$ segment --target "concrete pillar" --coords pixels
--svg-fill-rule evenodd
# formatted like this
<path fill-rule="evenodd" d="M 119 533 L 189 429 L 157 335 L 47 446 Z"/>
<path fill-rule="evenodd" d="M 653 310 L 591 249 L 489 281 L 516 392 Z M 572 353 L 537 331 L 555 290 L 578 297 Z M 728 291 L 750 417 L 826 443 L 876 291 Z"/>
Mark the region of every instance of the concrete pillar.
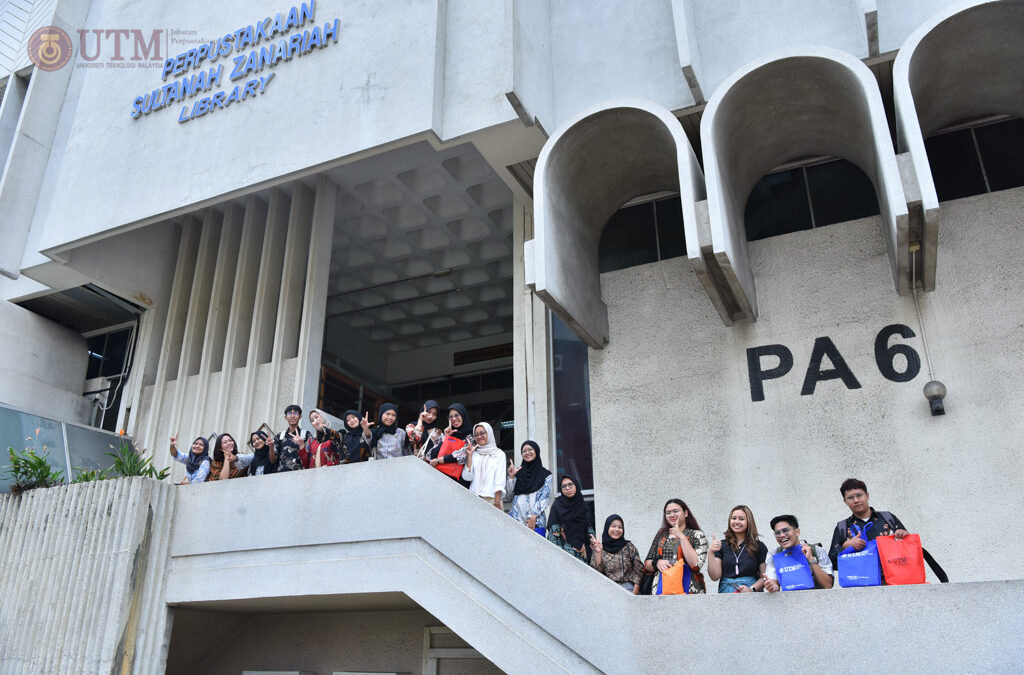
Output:
<path fill-rule="evenodd" d="M 551 343 L 550 320 L 547 308 L 525 283 L 524 243 L 533 237 L 532 206 L 515 199 L 513 205 L 513 329 L 514 354 L 513 358 L 515 434 L 515 454 L 517 463 L 522 460 L 519 451 L 524 441 L 534 439 L 541 447 L 540 457 L 545 467 L 553 469 L 555 452 L 554 443 L 554 421 L 552 413 Z"/>
<path fill-rule="evenodd" d="M 318 402 L 321 357 L 323 348 L 326 306 L 329 282 L 337 187 L 328 177 L 319 176 L 313 208 L 302 310 L 302 316 L 298 343 L 295 387 L 293 396 L 306 410 L 316 406 Z"/>

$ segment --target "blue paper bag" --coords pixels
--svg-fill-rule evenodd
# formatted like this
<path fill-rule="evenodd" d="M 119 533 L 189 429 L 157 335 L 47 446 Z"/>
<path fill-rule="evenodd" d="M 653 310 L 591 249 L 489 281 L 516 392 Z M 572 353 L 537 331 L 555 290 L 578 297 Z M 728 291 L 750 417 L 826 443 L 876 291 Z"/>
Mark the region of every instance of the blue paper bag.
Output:
<path fill-rule="evenodd" d="M 841 587 L 856 587 L 877 586 L 881 585 L 881 563 L 876 541 L 872 540 L 867 542 L 865 548 L 858 552 L 852 547 L 848 547 L 838 555 L 838 580 Z M 870 522 L 861 530 L 856 524 L 851 528 L 855 536 L 863 534 L 866 539 L 866 532 L 874 525 Z"/>
<path fill-rule="evenodd" d="M 804 590 L 815 588 L 811 566 L 802 552 L 801 545 L 792 548 L 773 555 L 773 560 L 779 585 L 782 591 Z"/>

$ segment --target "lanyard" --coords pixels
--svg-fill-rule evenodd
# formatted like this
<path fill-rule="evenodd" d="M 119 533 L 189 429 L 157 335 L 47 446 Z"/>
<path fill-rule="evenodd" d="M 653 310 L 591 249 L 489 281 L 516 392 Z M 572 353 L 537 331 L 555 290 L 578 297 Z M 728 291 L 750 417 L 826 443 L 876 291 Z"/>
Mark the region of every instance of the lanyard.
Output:
<path fill-rule="evenodd" d="M 736 554 L 734 552 L 735 570 L 735 575 L 739 577 L 739 569 L 738 560 L 740 556 L 741 556 L 745 549 L 745 543 Z"/>

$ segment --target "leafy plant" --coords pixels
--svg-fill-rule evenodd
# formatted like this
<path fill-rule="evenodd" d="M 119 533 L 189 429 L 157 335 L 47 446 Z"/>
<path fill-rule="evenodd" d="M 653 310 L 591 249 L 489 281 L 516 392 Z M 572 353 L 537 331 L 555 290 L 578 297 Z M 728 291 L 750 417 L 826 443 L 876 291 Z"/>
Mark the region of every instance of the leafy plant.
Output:
<path fill-rule="evenodd" d="M 13 446 L 9 446 L 10 465 L 6 469 L 8 476 L 11 480 L 10 490 L 12 494 L 20 494 L 31 489 L 54 486 L 63 482 L 63 471 L 55 471 L 47 458 L 49 454 L 44 446 L 42 455 L 37 454 L 34 447 L 30 447 L 19 453 Z"/>
<path fill-rule="evenodd" d="M 164 480 L 170 473 L 170 469 L 166 468 L 158 470 L 152 465 L 152 457 L 148 457 L 136 447 L 133 441 L 122 438 L 118 447 L 110 446 L 115 452 L 106 454 L 114 459 L 114 465 L 107 471 L 112 471 L 119 477 L 144 477 Z"/>
<path fill-rule="evenodd" d="M 100 481 L 108 478 L 111 469 L 91 469 L 79 467 L 73 467 L 77 473 L 71 482 L 76 484 L 80 483 Z"/>

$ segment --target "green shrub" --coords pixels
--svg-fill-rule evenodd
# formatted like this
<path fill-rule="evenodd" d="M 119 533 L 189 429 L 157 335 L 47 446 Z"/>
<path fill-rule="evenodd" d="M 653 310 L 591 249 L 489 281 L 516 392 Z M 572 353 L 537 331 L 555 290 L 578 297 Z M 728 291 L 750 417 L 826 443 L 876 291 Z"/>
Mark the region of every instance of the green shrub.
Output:
<path fill-rule="evenodd" d="M 79 467 L 73 467 L 77 473 L 72 481 L 74 484 L 89 482 L 93 482 L 107 479 L 109 476 L 110 469 L 90 469 Z"/>
<path fill-rule="evenodd" d="M 117 477 L 144 477 L 163 480 L 171 473 L 169 468 L 158 470 L 152 465 L 152 457 L 148 457 L 138 450 L 133 441 L 122 439 L 118 447 L 110 446 L 115 452 L 106 454 L 114 459 L 114 465 L 107 471 L 113 471 Z"/>
<path fill-rule="evenodd" d="M 42 455 L 37 454 L 33 447 L 27 448 L 20 453 L 9 445 L 10 465 L 5 468 L 11 483 L 10 490 L 12 494 L 19 494 L 32 489 L 55 486 L 63 482 L 63 471 L 55 471 L 47 458 L 49 454 L 44 446 Z"/>

